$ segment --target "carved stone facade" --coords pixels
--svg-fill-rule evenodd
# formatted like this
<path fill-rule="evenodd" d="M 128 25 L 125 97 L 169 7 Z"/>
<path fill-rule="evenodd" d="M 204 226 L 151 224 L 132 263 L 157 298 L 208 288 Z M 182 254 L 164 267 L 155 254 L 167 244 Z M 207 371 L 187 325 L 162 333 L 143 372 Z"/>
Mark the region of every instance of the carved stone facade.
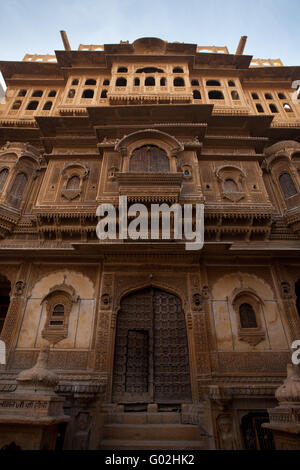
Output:
<path fill-rule="evenodd" d="M 261 425 L 276 405 L 275 391 L 284 378 L 293 340 L 300 339 L 300 141 L 300 109 L 290 84 L 300 76 L 300 67 L 282 67 L 281 61 L 253 62 L 251 56 L 229 54 L 227 48 L 212 47 L 208 53 L 195 44 L 169 43 L 157 38 L 140 38 L 132 43 L 98 46 L 80 46 L 78 51 L 57 51 L 54 62 L 47 56 L 26 56 L 23 62 L 0 62 L 0 68 L 7 83 L 6 102 L 0 105 L 0 340 L 5 341 L 7 362 L 0 368 L 0 392 L 14 393 L 18 373 L 33 366 L 41 349 L 50 344 L 49 365 L 60 377 L 55 391 L 65 399 L 64 408 L 70 418 L 62 445 L 66 449 L 107 449 L 134 445 L 134 424 L 141 424 L 145 449 L 154 438 L 157 448 L 180 448 L 181 440 L 192 449 L 229 449 L 272 448 L 273 434 Z M 135 204 L 204 204 L 204 246 L 201 251 L 185 250 L 185 243 L 170 233 L 169 239 L 130 240 L 98 240 L 96 208 L 102 203 L 113 203 L 119 225 L 119 196 L 127 196 L 128 208 Z M 157 425 L 152 436 L 147 425 Z"/>

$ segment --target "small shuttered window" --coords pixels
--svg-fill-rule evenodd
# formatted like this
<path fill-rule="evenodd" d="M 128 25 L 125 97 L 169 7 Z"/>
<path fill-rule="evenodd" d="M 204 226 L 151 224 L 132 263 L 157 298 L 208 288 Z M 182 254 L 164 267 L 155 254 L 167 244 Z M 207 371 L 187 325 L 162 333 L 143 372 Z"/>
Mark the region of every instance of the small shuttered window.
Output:
<path fill-rule="evenodd" d="M 239 310 L 240 319 L 241 327 L 244 328 L 257 328 L 257 324 L 256 317 L 253 307 L 248 303 L 244 303 L 240 305 Z"/>
<path fill-rule="evenodd" d="M 135 150 L 132 154 L 130 162 L 130 171 L 137 172 L 170 172 L 169 159 L 165 151 L 156 146 L 150 145 L 148 146 L 143 146 Z"/>
<path fill-rule="evenodd" d="M 64 321 L 65 311 L 64 305 L 60 304 L 58 304 L 54 306 L 50 319 L 49 324 L 51 326 L 60 326 L 64 325 Z"/>

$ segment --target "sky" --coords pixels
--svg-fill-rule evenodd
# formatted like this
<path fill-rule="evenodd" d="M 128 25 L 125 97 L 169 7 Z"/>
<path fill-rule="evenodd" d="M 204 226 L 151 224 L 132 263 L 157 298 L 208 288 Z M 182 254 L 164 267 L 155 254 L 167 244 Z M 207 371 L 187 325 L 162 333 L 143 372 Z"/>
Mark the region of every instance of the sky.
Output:
<path fill-rule="evenodd" d="M 132 42 L 139 37 L 157 37 L 170 42 L 176 41 L 204 45 L 227 46 L 230 53 L 234 53 L 242 35 L 248 36 L 247 44 L 244 53 L 261 58 L 280 58 L 285 65 L 300 65 L 300 0 L 144 0 L 0 0 L 0 60 L 22 60 L 26 53 L 54 54 L 54 50 L 63 49 L 59 31 L 66 30 L 72 49 L 77 50 L 79 44 L 108 44 L 128 40 Z"/>

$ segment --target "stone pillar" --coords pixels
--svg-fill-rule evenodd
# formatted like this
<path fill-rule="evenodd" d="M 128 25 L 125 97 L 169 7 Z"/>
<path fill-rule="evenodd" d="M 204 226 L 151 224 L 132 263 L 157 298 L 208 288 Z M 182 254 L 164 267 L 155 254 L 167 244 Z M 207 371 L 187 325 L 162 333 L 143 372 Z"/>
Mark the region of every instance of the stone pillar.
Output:
<path fill-rule="evenodd" d="M 270 423 L 266 423 L 261 426 L 272 430 L 274 435 L 276 450 L 300 450 L 300 378 L 299 367 L 288 363 L 287 372 L 287 378 L 281 386 L 277 390 L 275 395 L 280 405 L 275 408 L 268 410 L 270 419 Z"/>
<path fill-rule="evenodd" d="M 13 392 L 0 393 L 0 449 L 11 449 L 18 448 L 24 450 L 55 450 L 58 436 L 61 431 L 63 426 L 69 421 L 69 417 L 65 416 L 63 410 L 64 398 L 59 396 L 53 391 L 59 380 L 58 376 L 47 368 L 48 361 L 50 350 L 49 346 L 44 346 L 41 350 L 36 364 L 33 368 L 23 371 L 17 376 L 17 389 Z"/>

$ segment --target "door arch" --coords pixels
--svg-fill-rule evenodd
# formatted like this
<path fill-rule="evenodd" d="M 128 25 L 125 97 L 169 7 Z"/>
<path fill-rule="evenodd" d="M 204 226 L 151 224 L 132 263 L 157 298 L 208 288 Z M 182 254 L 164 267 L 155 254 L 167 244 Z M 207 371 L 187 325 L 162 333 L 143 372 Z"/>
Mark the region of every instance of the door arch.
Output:
<path fill-rule="evenodd" d="M 113 378 L 112 401 L 118 403 L 182 403 L 191 402 L 191 391 L 188 344 L 185 317 L 180 299 L 175 295 L 154 287 L 149 287 L 127 295 L 122 300 L 117 318 Z"/>

